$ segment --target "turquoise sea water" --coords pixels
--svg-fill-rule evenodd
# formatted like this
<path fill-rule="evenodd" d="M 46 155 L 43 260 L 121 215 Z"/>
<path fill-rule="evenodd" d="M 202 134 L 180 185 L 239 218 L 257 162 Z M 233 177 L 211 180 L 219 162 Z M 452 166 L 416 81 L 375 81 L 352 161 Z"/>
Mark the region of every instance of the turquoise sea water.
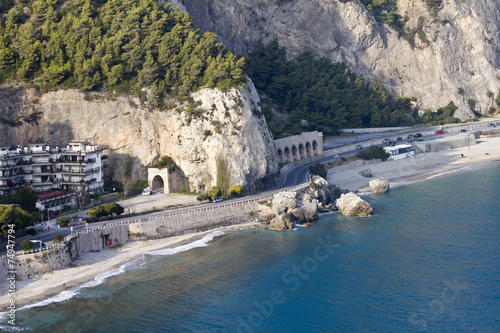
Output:
<path fill-rule="evenodd" d="M 263 230 L 247 230 L 218 234 L 208 245 L 172 255 L 163 252 L 146 255 L 145 259 L 130 264 L 98 286 L 82 289 L 71 299 L 46 306 L 19 311 L 16 316 L 22 327 L 37 332 L 419 332 L 500 332 L 500 165 L 492 166 L 445 175 L 411 185 L 398 187 L 383 195 L 370 195 L 365 197 L 375 208 L 375 214 L 369 218 L 346 217 L 335 213 L 322 216 L 308 227 L 286 232 L 271 232 Z"/>

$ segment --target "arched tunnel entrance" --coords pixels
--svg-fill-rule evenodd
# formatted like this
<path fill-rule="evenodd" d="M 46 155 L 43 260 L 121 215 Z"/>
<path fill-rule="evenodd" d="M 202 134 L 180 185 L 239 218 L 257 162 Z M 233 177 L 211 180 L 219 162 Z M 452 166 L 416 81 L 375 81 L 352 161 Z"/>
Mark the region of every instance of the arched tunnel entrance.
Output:
<path fill-rule="evenodd" d="M 164 190 L 164 181 L 162 177 L 158 175 L 157 175 L 153 178 L 152 183 L 153 190 L 159 190 L 163 192 Z"/>

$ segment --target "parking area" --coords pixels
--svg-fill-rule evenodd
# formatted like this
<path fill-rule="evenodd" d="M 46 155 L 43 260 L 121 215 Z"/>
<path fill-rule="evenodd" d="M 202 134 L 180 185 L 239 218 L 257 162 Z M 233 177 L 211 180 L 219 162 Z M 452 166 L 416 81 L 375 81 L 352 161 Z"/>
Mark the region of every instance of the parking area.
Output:
<path fill-rule="evenodd" d="M 117 202 L 125 209 L 125 214 L 133 213 L 137 213 L 154 210 L 174 208 L 196 204 L 200 204 L 196 199 L 196 195 L 192 195 L 171 193 L 161 193 L 158 191 L 153 191 L 152 195 L 141 195 Z"/>

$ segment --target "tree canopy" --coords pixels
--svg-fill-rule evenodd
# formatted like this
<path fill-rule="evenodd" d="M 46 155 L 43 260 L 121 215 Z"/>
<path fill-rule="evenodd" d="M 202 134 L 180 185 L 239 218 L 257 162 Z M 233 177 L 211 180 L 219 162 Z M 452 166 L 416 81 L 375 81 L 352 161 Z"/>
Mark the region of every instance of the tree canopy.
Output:
<path fill-rule="evenodd" d="M 250 55 L 246 69 L 257 88 L 263 92 L 288 114 L 288 119 L 283 121 L 274 115 L 268 107 L 263 109 L 266 117 L 275 137 L 297 134 L 305 130 L 318 130 L 330 134 L 342 128 L 393 126 L 409 125 L 413 123 L 413 119 L 409 116 L 413 111 L 411 104 L 411 98 L 402 97 L 396 98 L 391 94 L 386 92 L 380 83 L 371 84 L 365 81 L 362 75 L 357 75 L 349 70 L 344 63 L 335 63 L 324 57 L 317 59 L 311 53 L 307 52 L 292 60 L 286 60 L 286 49 L 281 47 L 276 40 L 266 45 L 259 41 L 254 52 Z"/>
<path fill-rule="evenodd" d="M 153 97 L 159 99 L 167 93 L 182 97 L 203 86 L 225 88 L 241 85 L 246 82 L 242 67 L 246 59 L 237 57 L 216 41 L 216 35 L 210 32 L 202 33 L 192 26 L 192 20 L 188 14 L 170 6 L 160 6 L 153 0 L 117 0 L 101 1 L 79 0 L 67 1 L 62 6 L 58 0 L 39 0 L 35 1 L 3 1 L 1 9 L 7 15 L 0 25 L 0 80 L 34 82 L 46 90 L 62 88 L 75 88 L 86 90 L 107 89 L 125 93 L 142 94 L 145 87 Z M 31 12 L 23 8 L 30 8 Z"/>

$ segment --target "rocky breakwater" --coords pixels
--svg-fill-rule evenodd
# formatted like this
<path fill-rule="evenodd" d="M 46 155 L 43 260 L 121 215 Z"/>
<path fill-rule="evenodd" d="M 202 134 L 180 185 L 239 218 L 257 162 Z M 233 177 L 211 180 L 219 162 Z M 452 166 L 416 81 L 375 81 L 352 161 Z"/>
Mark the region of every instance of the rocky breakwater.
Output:
<path fill-rule="evenodd" d="M 342 194 L 340 198 L 336 201 L 338 209 L 342 214 L 346 216 L 357 215 L 360 217 L 368 217 L 373 211 L 373 207 L 369 203 L 362 199 L 354 193 L 345 193 L 347 194 Z"/>
<path fill-rule="evenodd" d="M 336 210 L 334 203 L 337 198 L 348 191 L 340 188 L 334 185 L 329 185 L 322 177 L 315 177 L 311 183 L 305 188 L 295 191 L 285 191 L 275 194 L 272 200 L 272 208 L 271 218 L 269 226 L 269 230 L 279 230 L 281 231 L 294 228 L 296 223 L 306 223 L 317 219 L 318 213 Z"/>

